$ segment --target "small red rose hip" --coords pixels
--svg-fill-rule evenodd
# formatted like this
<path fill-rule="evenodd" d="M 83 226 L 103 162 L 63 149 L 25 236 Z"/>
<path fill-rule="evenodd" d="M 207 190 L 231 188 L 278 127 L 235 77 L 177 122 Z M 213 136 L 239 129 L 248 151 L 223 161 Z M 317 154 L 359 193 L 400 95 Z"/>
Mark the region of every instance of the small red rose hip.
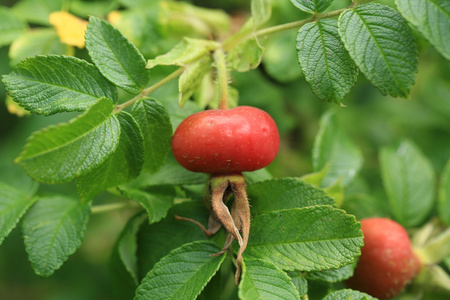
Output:
<path fill-rule="evenodd" d="M 246 171 L 254 171 L 265 167 L 271 163 L 277 154 L 280 142 L 278 129 L 273 119 L 264 111 L 254 107 L 240 106 L 235 108 L 223 110 L 208 110 L 196 113 L 185 119 L 177 128 L 172 139 L 172 147 L 175 158 L 182 166 L 190 171 L 217 174 L 239 173 Z"/>
<path fill-rule="evenodd" d="M 361 221 L 362 229 L 364 237 L 364 245 L 361 250 L 361 255 L 358 262 L 353 276 L 346 282 L 349 287 L 369 294 L 382 300 L 392 298 L 401 292 L 408 282 L 418 274 L 421 268 L 421 262 L 413 251 L 411 245 L 410 239 L 405 229 L 399 224 L 389 219 L 383 218 L 368 218 Z"/>

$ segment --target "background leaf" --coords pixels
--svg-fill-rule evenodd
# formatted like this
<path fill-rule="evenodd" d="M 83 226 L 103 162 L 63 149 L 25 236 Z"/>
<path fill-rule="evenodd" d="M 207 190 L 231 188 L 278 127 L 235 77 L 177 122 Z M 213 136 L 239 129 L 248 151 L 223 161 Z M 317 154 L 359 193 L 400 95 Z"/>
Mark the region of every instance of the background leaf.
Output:
<path fill-rule="evenodd" d="M 10 9 L 6 7 L 0 7 L 0 47 L 8 45 L 12 42 L 23 33 L 24 33 L 28 26 L 24 21 L 20 18 Z"/>
<path fill-rule="evenodd" d="M 313 166 L 315 172 L 319 172 L 326 167 L 327 171 L 325 176 L 322 180 L 321 186 L 326 187 L 330 186 L 338 180 L 341 179 L 344 186 L 350 182 L 358 172 L 362 166 L 363 160 L 362 154 L 360 150 L 346 135 L 339 126 L 335 116 L 331 111 L 323 115 L 320 121 L 320 129 L 316 136 L 312 152 Z"/>
<path fill-rule="evenodd" d="M 149 81 L 150 77 L 149 70 L 145 69 L 146 63 L 145 59 L 139 51 L 121 32 L 105 21 L 92 16 L 90 18 L 85 37 L 86 41 L 86 46 L 93 61 L 103 75 L 116 85 L 131 93 L 138 93 L 145 88 Z"/>
<path fill-rule="evenodd" d="M 396 4 L 401 14 L 411 23 L 419 29 L 419 30 L 442 55 L 450 61 L 450 2 L 446 0 L 396 0 Z"/>
<path fill-rule="evenodd" d="M 397 221 L 406 227 L 412 227 L 420 225 L 429 215 L 434 205 L 435 187 L 435 175 L 432 166 L 428 160 L 415 145 L 408 141 L 404 141 L 397 147 L 385 147 L 380 150 L 380 165 L 383 182 L 388 198 L 393 215 Z"/>
<path fill-rule="evenodd" d="M 296 178 L 280 178 L 259 182 L 249 185 L 247 189 L 250 203 L 251 203 L 251 211 L 253 216 L 268 212 L 282 209 L 308 207 L 308 206 L 321 205 L 334 205 L 334 200 L 325 193 L 324 191 Z"/>
<path fill-rule="evenodd" d="M 144 164 L 143 168 L 151 172 L 155 172 L 163 166 L 167 155 L 171 146 L 171 138 L 173 130 L 169 115 L 165 107 L 161 103 L 154 99 L 150 98 L 145 98 L 137 101 L 133 106 L 131 113 L 140 126 L 144 139 Z"/>
<path fill-rule="evenodd" d="M 154 267 L 144 278 L 136 291 L 135 300 L 158 299 L 195 299 L 219 268 L 226 255 L 214 256 L 210 255 L 220 252 L 221 248 L 212 242 L 206 241 L 198 241 L 188 244 L 186 244 L 172 251 L 154 266 Z M 176 264 L 177 268 L 173 268 L 173 264 Z"/>
<path fill-rule="evenodd" d="M 230 66 L 235 70 L 239 72 L 245 72 L 258 67 L 261 61 L 264 50 L 255 36 L 251 36 L 246 39 L 230 50 L 226 58 Z"/>
<path fill-rule="evenodd" d="M 368 294 L 353 290 L 349 289 L 341 289 L 343 290 L 338 290 L 328 294 L 323 300 L 346 300 L 350 299 L 355 300 L 376 300 L 376 298 L 372 297 Z"/>
<path fill-rule="evenodd" d="M 13 11 L 22 18 L 27 21 L 34 24 L 45 25 L 50 25 L 49 21 L 49 17 L 50 13 L 55 11 L 59 11 L 63 9 L 63 0 L 23 0 L 17 2 L 12 8 Z"/>
<path fill-rule="evenodd" d="M 125 111 L 121 111 L 117 116 L 120 126 L 120 135 L 118 145 L 114 153 L 99 166 L 90 172 L 77 178 L 76 182 L 78 192 L 82 200 L 90 200 L 98 193 L 108 188 L 117 186 L 128 182 L 138 176 L 142 168 L 144 160 L 143 154 L 144 152 L 143 137 L 139 126 L 132 116 Z"/>
<path fill-rule="evenodd" d="M 450 170 L 450 160 L 449 160 L 441 176 L 439 189 L 438 208 L 438 212 L 441 219 L 450 227 Z"/>
<path fill-rule="evenodd" d="M 331 4 L 333 0 L 291 0 L 292 4 L 293 4 L 298 8 L 303 11 L 311 13 L 324 11 Z"/>
<path fill-rule="evenodd" d="M 73 57 L 50 55 L 33 57 L 27 59 L 18 64 L 16 68 L 8 75 L 3 76 L 3 82 L 6 89 L 16 102 L 28 110 L 39 114 L 48 115 L 64 111 L 80 111 L 85 109 L 97 101 L 99 98 L 104 97 L 111 99 L 110 101 L 116 102 L 117 98 L 117 92 L 115 87 L 103 77 L 97 69 L 92 65 L 83 60 Z"/>
<path fill-rule="evenodd" d="M 353 61 L 344 47 L 338 33 L 337 26 L 337 21 L 333 19 L 326 19 L 313 22 L 302 26 L 298 32 L 297 41 L 298 59 L 306 79 L 314 92 L 320 98 L 329 101 L 340 103 L 345 96 L 350 90 L 357 80 L 357 68 Z"/>
<path fill-rule="evenodd" d="M 254 26 L 257 27 L 265 23 L 270 19 L 271 13 L 271 1 L 269 0 L 252 0 L 251 3 L 251 12 L 254 23 Z"/>
<path fill-rule="evenodd" d="M 314 206 L 312 207 L 298 208 L 275 211 L 254 217 L 252 225 L 247 249 L 244 253 L 244 258 L 256 258 L 268 261 L 284 270 L 316 271 L 342 267 L 354 261 L 355 257 L 360 254 L 360 248 L 364 242 L 359 222 L 352 215 L 346 215 L 344 211 L 328 206 Z"/>
<path fill-rule="evenodd" d="M 35 202 L 36 198 L 33 197 L 33 195 L 28 195 L 20 190 L 0 181 L 0 246 L 3 241 L 15 227 L 21 218 L 25 213 L 30 206 Z"/>
<path fill-rule="evenodd" d="M 103 163 L 115 150 L 119 141 L 120 129 L 120 125 L 116 116 L 111 114 L 114 108 L 113 103 L 108 99 L 102 98 L 82 115 L 65 124 L 61 124 L 57 126 L 52 126 L 35 133 L 29 138 L 28 142 L 23 151 L 17 160 L 23 167 L 31 177 L 38 181 L 49 183 L 67 182 L 90 171 Z"/>
<path fill-rule="evenodd" d="M 300 296 L 296 288 L 287 274 L 272 264 L 261 260 L 246 260 L 244 263 L 242 277 L 239 286 L 239 299 L 244 300 L 251 300 L 255 299 L 268 300 L 274 300 L 278 299 L 283 300 L 298 300 Z"/>
<path fill-rule="evenodd" d="M 324 270 L 323 271 L 311 272 L 306 275 L 306 279 L 311 280 L 327 282 L 334 283 L 339 282 L 345 280 L 349 278 L 353 275 L 355 266 L 356 266 L 356 263 L 352 263 L 354 264 L 349 264 L 340 268 L 336 269 Z"/>
<path fill-rule="evenodd" d="M 80 203 L 78 200 L 59 195 L 53 196 L 40 197 L 36 203 L 28 212 L 25 216 L 22 224 L 22 228 L 25 246 L 35 273 L 41 276 L 49 276 L 63 264 L 68 258 L 72 254 L 79 248 L 82 242 L 90 213 L 90 203 Z"/>
<path fill-rule="evenodd" d="M 211 65 L 212 61 L 211 56 L 205 56 L 196 61 L 193 62 L 186 65 L 184 71 L 179 79 L 179 100 L 180 106 L 183 106 L 190 98 L 196 90 L 200 85 L 205 75 L 211 71 Z"/>
<path fill-rule="evenodd" d="M 380 91 L 384 95 L 388 94 L 394 97 L 408 97 L 411 86 L 413 85 L 418 63 L 417 50 L 414 39 L 406 22 L 398 12 L 387 6 L 370 2 L 369 4 L 361 5 L 354 8 L 345 10 L 339 17 L 338 28 L 343 42 L 350 55 L 364 74 Z"/>

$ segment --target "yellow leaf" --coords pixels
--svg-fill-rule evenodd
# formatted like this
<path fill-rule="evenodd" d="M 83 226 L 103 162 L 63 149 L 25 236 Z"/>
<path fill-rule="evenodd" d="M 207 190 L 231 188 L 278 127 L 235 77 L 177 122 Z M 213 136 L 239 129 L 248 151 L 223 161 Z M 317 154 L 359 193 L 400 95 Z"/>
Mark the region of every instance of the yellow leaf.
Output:
<path fill-rule="evenodd" d="M 52 12 L 49 17 L 49 21 L 56 29 L 59 37 L 62 43 L 69 45 L 76 46 L 82 49 L 85 45 L 84 37 L 88 22 L 73 15 L 65 11 L 58 11 L 56 12 Z"/>

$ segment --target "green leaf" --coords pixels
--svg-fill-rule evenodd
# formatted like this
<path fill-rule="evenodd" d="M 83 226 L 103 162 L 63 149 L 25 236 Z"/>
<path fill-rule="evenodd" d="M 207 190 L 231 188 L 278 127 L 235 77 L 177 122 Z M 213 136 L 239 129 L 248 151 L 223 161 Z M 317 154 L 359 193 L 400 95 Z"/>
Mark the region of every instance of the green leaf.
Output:
<path fill-rule="evenodd" d="M 214 256 L 210 256 L 221 251 L 220 247 L 209 241 L 198 241 L 188 244 L 186 244 L 174 250 L 158 262 L 142 281 L 136 292 L 135 300 L 160 299 L 195 299 L 219 268 L 226 255 Z"/>
<path fill-rule="evenodd" d="M 353 215 L 345 215 L 345 211 L 328 206 L 312 206 L 314 207 L 297 208 L 275 211 L 254 217 L 249 238 L 248 246 L 244 254 L 244 258 L 255 258 L 265 260 L 284 270 L 317 271 L 338 268 L 353 262 L 355 257 L 359 255 L 363 242 L 363 237 L 360 226 Z"/>
<path fill-rule="evenodd" d="M 329 7 L 333 0 L 291 0 L 292 4 L 301 10 L 310 13 L 318 12 L 322 12 Z"/>
<path fill-rule="evenodd" d="M 375 300 L 377 299 L 365 293 L 349 289 L 341 289 L 343 290 L 338 290 L 328 294 L 323 300 L 371 300 Z"/>
<path fill-rule="evenodd" d="M 119 142 L 120 130 L 120 125 L 116 115 L 111 115 L 115 105 L 108 99 L 102 98 L 82 115 L 74 119 L 67 123 L 54 126 L 50 126 L 40 131 L 34 133 L 29 139 L 23 151 L 16 160 L 27 172 L 31 177 L 38 181 L 48 183 L 58 183 L 71 181 L 77 177 L 89 172 L 103 163 L 115 150 Z"/>
<path fill-rule="evenodd" d="M 179 103 L 182 107 L 190 98 L 199 87 L 205 75 L 211 71 L 211 66 L 212 60 L 211 56 L 205 56 L 191 63 L 187 64 L 182 74 L 179 79 Z"/>
<path fill-rule="evenodd" d="M 72 254 L 81 246 L 90 213 L 90 203 L 81 203 L 76 199 L 69 198 L 61 195 L 40 197 L 36 203 L 25 216 L 22 224 L 22 228 L 25 246 L 30 260 L 35 273 L 41 276 L 49 276 L 63 264 L 68 258 Z"/>
<path fill-rule="evenodd" d="M 417 71 L 418 60 L 417 55 L 417 48 L 409 26 L 399 13 L 393 9 L 387 6 L 374 3 L 370 3 L 346 10 L 339 16 L 338 29 L 342 40 L 350 55 L 364 74 L 380 91 L 384 95 L 388 94 L 394 97 L 408 97 L 411 87 L 414 83 L 415 72 Z"/>
<path fill-rule="evenodd" d="M 10 62 L 10 66 L 15 66 L 21 62 L 25 58 L 38 55 L 47 55 L 51 54 L 62 55 L 66 55 L 70 56 L 74 54 L 74 48 L 66 44 L 61 43 L 59 37 L 53 28 L 35 28 L 30 30 L 20 36 L 11 44 L 9 52 Z"/>
<path fill-rule="evenodd" d="M 63 10 L 63 4 L 64 0 L 21 0 L 14 5 L 12 9 L 17 15 L 19 15 L 30 23 L 41 25 L 50 25 L 49 20 L 49 16 L 51 12 Z"/>
<path fill-rule="evenodd" d="M 32 195 L 28 195 L 16 188 L 12 187 L 6 183 L 0 182 L 0 246 L 4 240 L 15 227 L 21 218 L 25 213 L 30 206 L 35 202 L 36 198 L 32 197 Z"/>
<path fill-rule="evenodd" d="M 117 186 L 126 183 L 135 178 L 140 174 L 144 160 L 143 156 L 144 150 L 142 133 L 139 126 L 133 117 L 125 111 L 121 111 L 117 116 L 120 126 L 120 135 L 118 145 L 114 153 L 99 166 L 90 172 L 77 178 L 76 182 L 77 186 L 78 192 L 82 200 L 90 200 L 98 193 L 108 188 Z"/>
<path fill-rule="evenodd" d="M 450 170 L 450 160 L 449 160 L 441 176 L 439 190 L 438 207 L 437 207 L 440 218 L 450 227 Z"/>
<path fill-rule="evenodd" d="M 324 191 L 296 178 L 282 178 L 280 179 L 273 179 L 252 184 L 248 186 L 248 190 L 249 200 L 251 204 L 252 214 L 254 216 L 264 213 L 282 209 L 308 207 L 308 206 L 321 205 L 334 205 L 334 200 L 325 193 Z"/>
<path fill-rule="evenodd" d="M 261 61 L 264 50 L 255 36 L 251 36 L 246 39 L 230 50 L 226 58 L 228 63 L 230 67 L 239 72 L 245 72 L 258 67 Z"/>
<path fill-rule="evenodd" d="M 396 0 L 397 7 L 402 15 L 419 30 L 442 55 L 450 61 L 450 2 L 447 0 Z"/>
<path fill-rule="evenodd" d="M 195 39 L 185 37 L 183 40 L 167 53 L 163 55 L 158 56 L 154 59 L 150 59 L 147 64 L 147 68 L 151 69 L 157 65 L 173 65 L 184 66 L 197 60 L 206 55 L 210 52 L 218 48 L 219 44 L 216 42 L 207 40 Z"/>
<path fill-rule="evenodd" d="M 3 76 L 3 82 L 6 89 L 16 102 L 28 110 L 39 114 L 48 115 L 64 111 L 80 111 L 85 109 L 102 97 L 110 98 L 115 104 L 117 97 L 117 93 L 116 88 L 101 75 L 97 68 L 83 60 L 73 57 L 50 55 L 48 56 L 38 56 L 27 59 L 23 61 L 8 75 Z"/>
<path fill-rule="evenodd" d="M 380 154 L 380 164 L 382 177 L 392 212 L 397 221 L 406 227 L 414 227 L 419 225 L 426 220 L 434 206 L 435 186 L 435 175 L 432 166 L 428 160 L 415 145 L 408 141 L 402 141 L 398 147 L 386 147 L 381 149 Z"/>
<path fill-rule="evenodd" d="M 145 69 L 146 63 L 145 59 L 136 47 L 118 30 L 108 23 L 96 17 L 90 16 L 85 36 L 86 46 L 93 61 L 103 75 L 109 80 L 116 85 L 131 93 L 138 93 L 145 88 L 149 81 L 150 77 L 149 70 Z"/>
<path fill-rule="evenodd" d="M 272 264 L 261 260 L 246 260 L 243 266 L 243 272 L 239 287 L 239 299 L 244 300 L 263 299 L 270 300 L 274 300 L 278 299 L 283 300 L 298 300 L 300 296 L 298 291 L 287 274 Z"/>
<path fill-rule="evenodd" d="M 288 274 L 291 278 L 292 282 L 298 291 L 301 298 L 307 294 L 308 290 L 308 282 L 305 278 L 303 274 L 300 272 L 288 272 Z"/>
<path fill-rule="evenodd" d="M 337 269 L 333 269 L 314 272 L 309 273 L 306 275 L 306 279 L 310 280 L 321 281 L 332 283 L 340 282 L 349 278 L 353 275 L 354 272 L 353 272 L 356 265 L 357 264 L 353 263 Z"/>
<path fill-rule="evenodd" d="M 330 186 L 338 180 L 341 179 L 344 186 L 350 183 L 361 167 L 363 162 L 363 157 L 360 150 L 348 137 L 340 128 L 335 116 L 331 111 L 322 116 L 320 123 L 320 129 L 316 136 L 312 152 L 313 166 L 315 172 L 318 172 L 327 167 L 327 172 L 321 183 L 322 188 Z"/>
<path fill-rule="evenodd" d="M 137 189 L 125 188 L 119 190 L 129 199 L 137 201 L 141 205 L 145 208 L 148 214 L 149 223 L 154 223 L 159 221 L 166 216 L 168 210 L 172 207 L 174 203 L 175 193 L 174 188 L 170 186 L 162 187 L 154 187 L 146 189 L 145 191 Z"/>
<path fill-rule="evenodd" d="M 270 19 L 271 15 L 271 4 L 270 0 L 252 0 L 251 3 L 251 14 L 254 22 L 254 26 L 255 28 L 265 23 Z"/>
<path fill-rule="evenodd" d="M 28 27 L 26 23 L 13 12 L 10 8 L 4 7 L 0 7 L 0 47 L 8 45 L 12 42 L 18 37 L 25 32 Z"/>
<path fill-rule="evenodd" d="M 171 147 L 172 125 L 167 110 L 161 103 L 154 99 L 150 98 L 145 98 L 137 101 L 134 105 L 131 113 L 141 128 L 144 139 L 144 169 L 154 173 L 164 165 L 166 157 Z"/>
<path fill-rule="evenodd" d="M 356 83 L 358 70 L 356 66 L 345 49 L 339 36 L 337 26 L 337 21 L 333 19 L 325 19 L 302 26 L 298 32 L 297 41 L 298 59 L 306 79 L 310 85 L 314 93 L 320 98 L 331 102 L 341 103 L 346 94 L 350 91 L 351 87 Z"/>

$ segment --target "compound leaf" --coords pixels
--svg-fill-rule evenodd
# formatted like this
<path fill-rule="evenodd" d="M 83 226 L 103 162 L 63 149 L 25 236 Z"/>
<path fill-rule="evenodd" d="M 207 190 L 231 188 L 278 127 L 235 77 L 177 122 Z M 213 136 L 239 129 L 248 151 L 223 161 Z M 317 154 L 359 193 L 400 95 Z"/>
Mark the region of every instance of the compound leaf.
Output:
<path fill-rule="evenodd" d="M 321 12 L 328 8 L 329 7 L 333 0 L 291 0 L 292 4 L 301 10 L 307 12 L 312 13 L 317 12 Z"/>
<path fill-rule="evenodd" d="M 365 75 L 380 91 L 384 95 L 388 94 L 394 97 L 408 97 L 411 86 L 414 84 L 415 73 L 418 65 L 417 48 L 409 26 L 399 13 L 395 10 L 385 5 L 370 3 L 346 10 L 340 15 L 338 23 L 338 30 L 344 44 L 350 55 Z"/>
<path fill-rule="evenodd" d="M 345 214 L 345 211 L 328 206 L 311 206 L 313 207 L 295 208 L 270 212 L 254 217 L 247 248 L 244 254 L 244 258 L 255 258 L 265 260 L 284 270 L 315 271 L 338 268 L 353 262 L 356 256 L 360 255 L 360 248 L 363 244 L 363 237 L 360 227 L 354 216 Z"/>
<path fill-rule="evenodd" d="M 145 59 L 136 47 L 117 29 L 107 22 L 92 16 L 90 18 L 85 37 L 86 41 L 86 46 L 93 61 L 103 75 L 113 83 L 118 86 L 131 93 L 139 93 L 148 84 L 150 77 L 149 70 L 145 69 L 146 63 Z"/>
<path fill-rule="evenodd" d="M 337 26 L 337 21 L 332 19 L 325 19 L 302 26 L 298 32 L 297 41 L 298 59 L 306 79 L 314 92 L 320 98 L 329 101 L 340 103 L 344 97 L 350 90 L 357 80 L 357 68 L 353 61 L 344 47 L 338 33 Z"/>
<path fill-rule="evenodd" d="M 59 195 L 53 196 L 40 197 L 33 207 L 29 211 L 25 216 L 22 224 L 22 228 L 25 245 L 28 255 L 36 274 L 43 276 L 49 276 L 63 264 L 68 258 L 72 254 L 79 248 L 82 242 L 90 213 L 90 203 L 82 203 L 78 200 Z"/>
<path fill-rule="evenodd" d="M 396 0 L 397 7 L 402 15 L 420 31 L 441 54 L 450 61 L 450 3 L 448 0 Z"/>
<path fill-rule="evenodd" d="M 209 241 L 196 241 L 182 246 L 172 251 L 157 263 L 151 271 L 147 274 L 138 287 L 136 291 L 135 300 L 166 299 L 195 299 L 200 293 L 219 268 L 226 255 L 214 256 L 210 256 L 221 251 L 220 247 L 214 243 Z"/>
<path fill-rule="evenodd" d="M 84 110 L 102 97 L 108 98 L 115 103 L 117 99 L 117 92 L 115 86 L 113 85 L 103 77 L 96 67 L 83 60 L 73 57 L 52 55 L 46 56 L 38 56 L 29 58 L 19 63 L 15 69 L 8 75 L 3 76 L 3 82 L 6 89 L 17 103 L 29 111 L 45 115 L 50 115 L 58 112 L 69 111 L 79 111 Z"/>
<path fill-rule="evenodd" d="M 34 133 L 29 139 L 23 151 L 16 160 L 27 172 L 31 177 L 38 181 L 46 183 L 54 183 L 67 182 L 94 169 L 103 163 L 115 150 L 118 144 L 120 135 L 120 125 L 116 115 L 112 114 L 114 107 L 113 103 L 108 99 L 102 98 L 82 115 L 67 123 L 48 127 L 40 131 Z"/>

